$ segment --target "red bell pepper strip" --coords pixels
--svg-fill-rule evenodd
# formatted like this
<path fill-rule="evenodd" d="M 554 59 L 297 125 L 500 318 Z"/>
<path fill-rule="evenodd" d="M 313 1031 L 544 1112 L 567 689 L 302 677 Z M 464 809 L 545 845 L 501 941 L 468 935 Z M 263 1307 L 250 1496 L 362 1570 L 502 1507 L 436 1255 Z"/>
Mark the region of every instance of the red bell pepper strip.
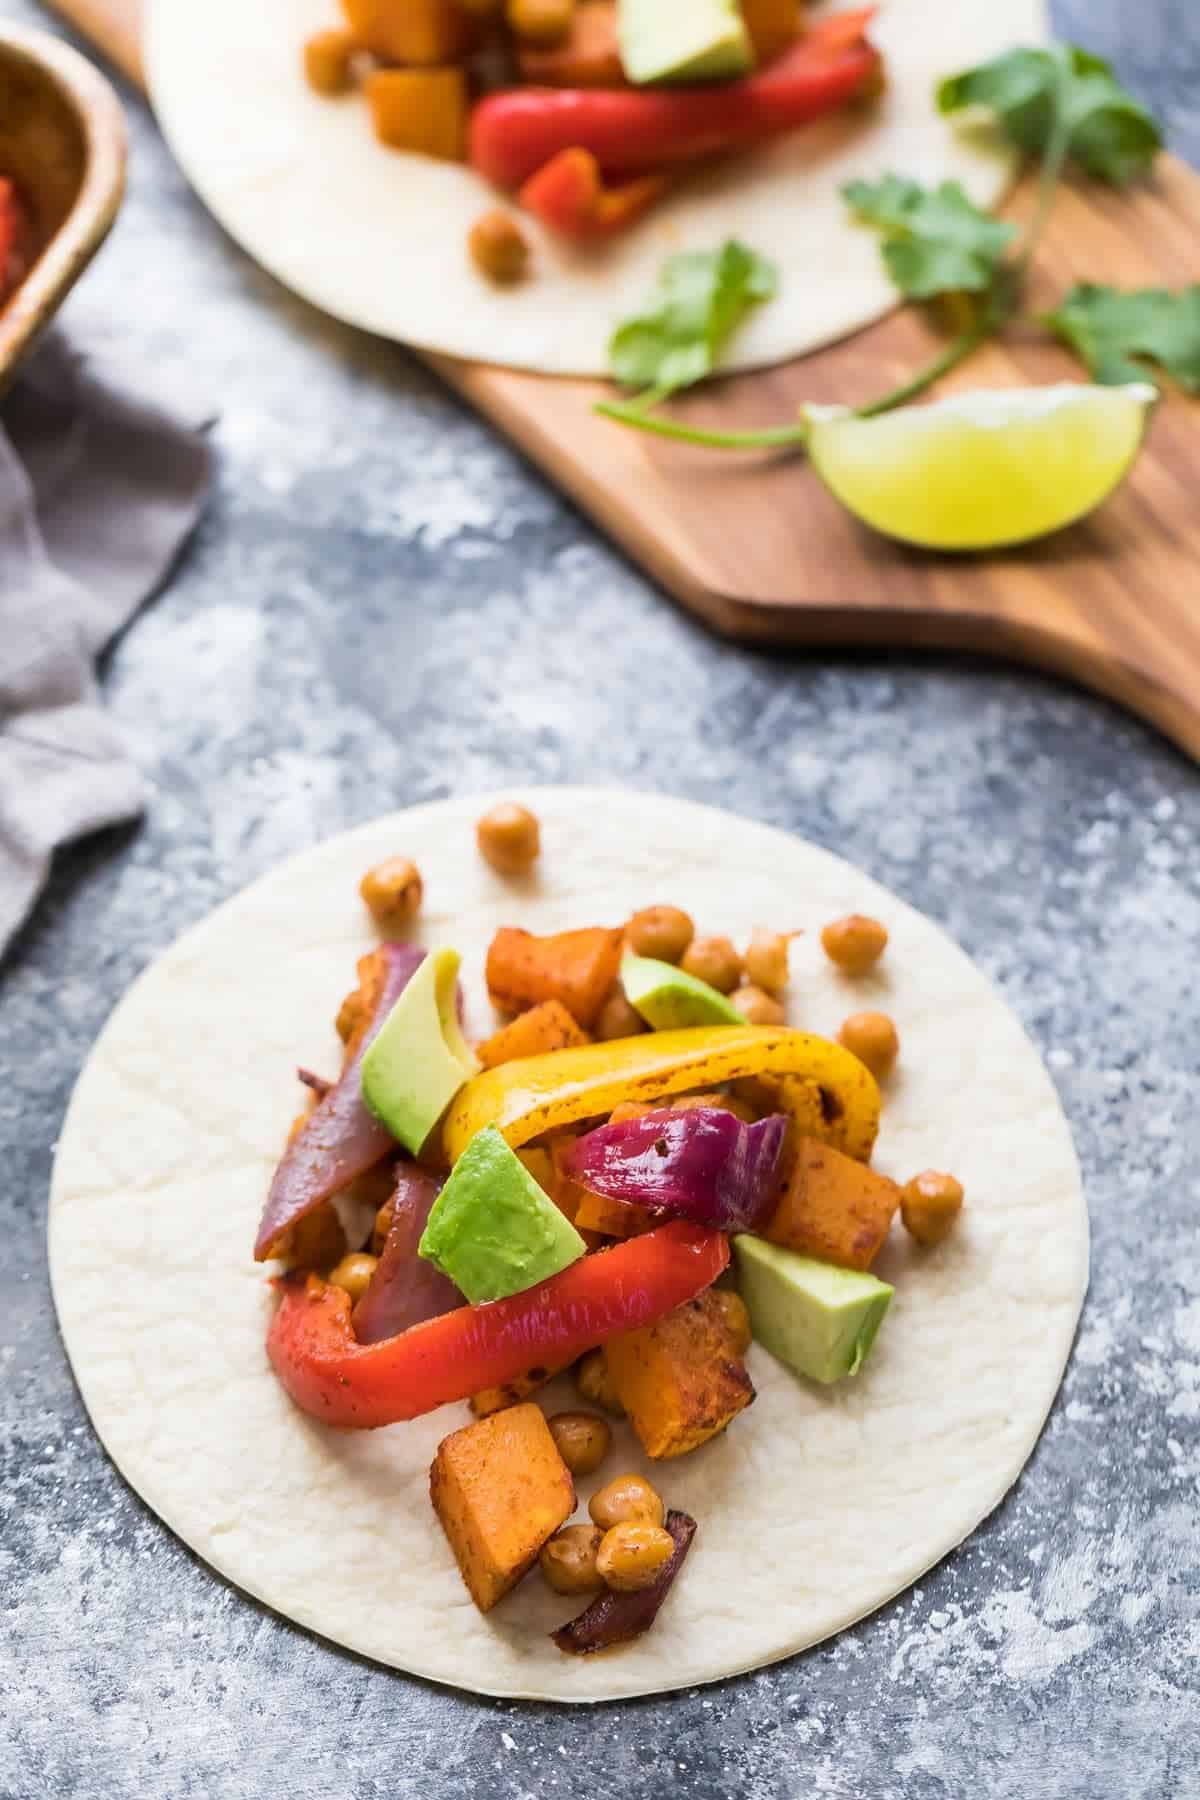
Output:
<path fill-rule="evenodd" d="M 348 1294 L 313 1277 L 280 1279 L 282 1299 L 268 1332 L 267 1352 L 279 1380 L 298 1406 L 329 1425 L 367 1429 L 413 1418 L 487 1387 L 504 1385 L 535 1366 L 560 1367 L 619 1332 L 648 1325 L 709 1287 L 729 1262 L 726 1236 L 675 1220 L 655 1230 L 579 1260 L 544 1283 L 516 1295 L 479 1306 L 464 1306 L 368 1346 L 354 1338 Z"/>
<path fill-rule="evenodd" d="M 688 88 L 626 90 L 527 88 L 502 90 L 479 102 L 470 118 L 469 160 L 484 178 L 501 189 L 515 190 L 564 150 L 578 148 L 592 152 L 604 176 L 640 174 L 674 163 L 738 148 L 793 129 L 869 90 L 878 78 L 883 60 L 863 35 L 875 9 L 871 7 L 827 19 L 809 29 L 788 52 L 765 69 L 737 81 Z"/>
<path fill-rule="evenodd" d="M 562 150 L 523 184 L 518 195 L 520 205 L 549 229 L 571 239 L 587 241 L 608 237 L 630 225 L 658 199 L 669 183 L 664 175 L 644 176 L 610 188 L 603 184 L 596 158 L 590 151 L 576 147 Z"/>

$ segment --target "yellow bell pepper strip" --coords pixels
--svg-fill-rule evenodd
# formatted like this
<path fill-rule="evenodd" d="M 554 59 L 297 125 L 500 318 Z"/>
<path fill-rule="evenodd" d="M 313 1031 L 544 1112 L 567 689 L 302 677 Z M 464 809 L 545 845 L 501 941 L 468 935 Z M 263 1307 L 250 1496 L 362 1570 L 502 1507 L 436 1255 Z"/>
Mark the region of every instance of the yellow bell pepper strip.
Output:
<path fill-rule="evenodd" d="M 667 1031 L 561 1050 L 500 1065 L 469 1080 L 453 1101 L 443 1124 L 443 1143 L 450 1161 L 455 1162 L 478 1131 L 494 1124 L 513 1148 L 582 1120 L 608 1116 L 616 1106 L 755 1077 L 796 1121 L 800 1133 L 815 1136 L 863 1162 L 869 1159 L 878 1129 L 881 1096 L 873 1076 L 850 1052 L 827 1039 L 787 1028 L 744 1025 Z"/>

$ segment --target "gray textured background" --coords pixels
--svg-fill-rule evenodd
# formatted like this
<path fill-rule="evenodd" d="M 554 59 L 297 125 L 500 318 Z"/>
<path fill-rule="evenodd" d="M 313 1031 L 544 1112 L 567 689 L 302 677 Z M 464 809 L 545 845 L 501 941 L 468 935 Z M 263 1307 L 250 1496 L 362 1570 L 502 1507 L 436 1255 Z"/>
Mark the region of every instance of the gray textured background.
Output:
<path fill-rule="evenodd" d="M 291 300 L 230 247 L 189 195 L 136 101 L 132 195 L 114 241 L 70 308 L 75 322 L 219 411 L 219 491 L 176 580 L 109 658 L 105 690 L 155 788 L 147 822 L 70 853 L 2 972 L 0 1055 L 0 1606 L 0 1792 L 6 1800 L 417 1796 L 727 1796 L 1174 1800 L 1199 1794 L 1200 1319 L 1196 1255 L 1200 784 L 1195 769 L 1146 731 L 1098 701 L 1020 671 L 904 656 L 774 660 L 721 647 L 670 607 L 522 464 L 400 352 L 337 328 Z M 1093 1287 L 1075 1357 L 1048 1430 L 1019 1488 L 980 1533 L 913 1591 L 826 1647 L 768 1672 L 677 1698 L 579 1712 L 470 1700 L 360 1663 L 264 1613 L 198 1565 L 122 1485 L 91 1437 L 55 1334 L 42 1252 L 45 1200 L 55 1134 L 75 1075 L 117 995 L 177 932 L 286 853 L 377 812 L 456 789 L 528 778 L 624 782 L 678 791 L 795 828 L 848 855 L 949 926 L 994 975 L 1045 1051 L 1077 1134 L 1095 1223 Z M 1194 0 L 1076 0 L 1059 12 L 1169 113 L 1176 144 L 1200 160 L 1200 9 Z M 4 0 L 5 15 L 40 18 L 27 0 Z"/>

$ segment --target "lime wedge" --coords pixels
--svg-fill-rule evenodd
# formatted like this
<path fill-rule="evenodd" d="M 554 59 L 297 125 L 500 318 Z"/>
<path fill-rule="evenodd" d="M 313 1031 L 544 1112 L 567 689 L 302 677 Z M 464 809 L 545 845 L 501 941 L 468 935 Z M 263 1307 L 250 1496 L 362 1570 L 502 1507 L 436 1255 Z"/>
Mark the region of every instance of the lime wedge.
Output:
<path fill-rule="evenodd" d="M 1110 495 L 1135 462 L 1158 390 L 1146 383 L 1112 387 L 1064 384 L 1034 388 L 980 391 L 861 419 L 845 408 L 811 405 L 803 410 L 810 427 L 809 455 L 824 484 L 854 515 L 883 534 L 919 546 L 943 550 L 983 550 L 1035 539 L 1083 517 Z"/>

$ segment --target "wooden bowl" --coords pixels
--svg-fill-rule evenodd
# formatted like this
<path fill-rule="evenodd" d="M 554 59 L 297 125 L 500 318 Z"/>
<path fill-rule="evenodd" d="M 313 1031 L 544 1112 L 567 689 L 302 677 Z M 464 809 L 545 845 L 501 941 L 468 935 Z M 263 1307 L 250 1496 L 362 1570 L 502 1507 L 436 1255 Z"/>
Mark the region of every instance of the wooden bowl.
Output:
<path fill-rule="evenodd" d="M 31 215 L 34 259 L 26 277 L 0 309 L 0 391 L 104 239 L 116 215 L 124 188 L 126 137 L 123 114 L 113 88 L 80 54 L 48 34 L 0 24 L 0 175 L 13 177 Z"/>

